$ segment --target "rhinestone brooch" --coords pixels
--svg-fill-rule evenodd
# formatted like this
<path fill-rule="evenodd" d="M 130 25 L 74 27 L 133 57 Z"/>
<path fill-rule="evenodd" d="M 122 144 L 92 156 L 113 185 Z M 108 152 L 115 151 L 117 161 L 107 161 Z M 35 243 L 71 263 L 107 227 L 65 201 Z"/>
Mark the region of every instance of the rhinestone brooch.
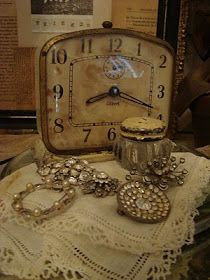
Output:
<path fill-rule="evenodd" d="M 173 156 L 169 159 L 163 158 L 159 158 L 155 159 L 152 161 L 148 161 L 146 164 L 142 165 L 142 167 L 140 171 L 138 171 L 134 169 L 130 171 L 130 175 L 127 175 L 126 178 L 128 181 L 133 179 L 141 181 L 145 184 L 148 185 L 152 184 L 156 186 L 161 190 L 165 191 L 166 190 L 171 186 L 179 185 L 180 186 L 184 184 L 184 182 L 185 178 L 188 173 L 188 172 L 185 168 L 181 168 L 181 164 L 182 166 L 185 162 L 185 158 L 180 158 L 179 160 L 174 156 Z"/>
<path fill-rule="evenodd" d="M 118 212 L 119 214 L 128 216 L 130 218 L 140 222 L 149 223 L 155 223 L 160 222 L 166 219 L 169 214 L 170 210 L 170 204 L 169 200 L 165 194 L 157 187 L 151 184 L 148 186 L 138 181 L 129 181 L 120 187 L 117 194 L 118 208 Z"/>

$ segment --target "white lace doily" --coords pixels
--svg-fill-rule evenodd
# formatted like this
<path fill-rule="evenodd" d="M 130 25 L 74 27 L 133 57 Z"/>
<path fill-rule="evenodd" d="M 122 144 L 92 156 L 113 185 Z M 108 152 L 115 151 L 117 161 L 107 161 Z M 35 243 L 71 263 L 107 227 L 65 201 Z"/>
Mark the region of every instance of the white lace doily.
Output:
<path fill-rule="evenodd" d="M 142 224 L 131 220 L 124 216 L 119 216 L 116 211 L 117 207 L 116 197 L 95 198 L 91 195 L 83 195 L 78 191 L 77 197 L 73 204 L 67 211 L 39 224 L 32 221 L 27 221 L 12 210 L 11 205 L 12 195 L 24 189 L 27 182 L 37 183 L 42 181 L 37 173 L 35 163 L 19 170 L 2 180 L 0 184 L 0 270 L 4 273 L 32 279 L 49 278 L 63 273 L 66 279 L 77 279 L 78 271 L 84 279 L 99 280 L 107 279 L 118 280 L 122 279 L 127 280 L 148 279 L 164 279 L 169 272 L 171 264 L 175 262 L 177 256 L 181 251 L 181 247 L 185 244 L 192 243 L 194 231 L 194 217 L 197 213 L 196 208 L 202 203 L 210 189 L 209 179 L 210 175 L 210 160 L 187 153 L 175 153 L 177 159 L 181 156 L 186 158 L 185 167 L 189 172 L 182 187 L 174 187 L 167 191 L 171 204 L 171 211 L 167 221 L 157 224 Z M 32 193 L 25 202 L 26 206 L 33 206 L 46 207 L 60 195 L 48 190 L 43 190 Z M 118 163 L 114 161 L 92 164 L 99 170 L 105 171 L 110 175 L 123 181 L 125 176 L 128 172 L 120 167 Z"/>

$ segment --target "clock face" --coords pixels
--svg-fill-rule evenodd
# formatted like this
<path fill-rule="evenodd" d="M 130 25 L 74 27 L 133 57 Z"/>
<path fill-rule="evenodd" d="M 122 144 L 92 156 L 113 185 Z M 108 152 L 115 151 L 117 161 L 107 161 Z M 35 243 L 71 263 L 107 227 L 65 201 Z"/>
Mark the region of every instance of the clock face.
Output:
<path fill-rule="evenodd" d="M 40 60 L 40 71 L 41 79 L 40 96 L 41 100 L 40 104 L 42 136 L 45 144 L 49 150 L 55 153 L 64 153 L 75 154 L 103 150 L 111 147 L 118 134 L 121 122 L 129 117 L 148 116 L 164 120 L 167 128 L 169 123 L 171 101 L 172 97 L 174 66 L 174 57 L 173 52 L 168 44 L 156 38 L 133 31 L 118 29 L 97 29 L 61 35 L 54 38 L 47 42 L 41 51 Z"/>

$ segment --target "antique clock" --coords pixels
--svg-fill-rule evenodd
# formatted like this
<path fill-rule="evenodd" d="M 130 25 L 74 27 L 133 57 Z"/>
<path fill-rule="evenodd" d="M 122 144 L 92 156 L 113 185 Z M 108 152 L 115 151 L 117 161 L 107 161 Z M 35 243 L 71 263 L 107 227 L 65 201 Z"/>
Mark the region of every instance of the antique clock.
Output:
<path fill-rule="evenodd" d="M 51 152 L 58 154 L 78 154 L 105 150 L 111 147 L 118 134 L 121 122 L 128 117 L 149 116 L 164 120 L 168 129 L 173 88 L 174 68 L 174 53 L 168 43 L 157 38 L 131 30 L 119 29 L 103 29 L 87 30 L 60 35 L 49 40 L 43 47 L 40 54 L 40 113 L 41 131 L 44 143 Z"/>

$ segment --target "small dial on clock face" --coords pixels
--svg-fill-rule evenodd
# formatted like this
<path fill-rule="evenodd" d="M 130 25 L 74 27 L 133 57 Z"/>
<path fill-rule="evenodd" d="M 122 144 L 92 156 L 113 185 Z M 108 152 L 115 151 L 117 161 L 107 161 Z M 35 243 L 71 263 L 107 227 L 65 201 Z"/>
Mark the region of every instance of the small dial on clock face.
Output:
<path fill-rule="evenodd" d="M 172 96 L 174 55 L 170 47 L 161 40 L 132 31 L 116 29 L 98 29 L 61 35 L 48 42 L 42 49 L 40 60 L 41 82 L 41 109 L 41 124 L 43 139 L 48 149 L 56 153 L 77 153 L 103 150 L 111 147 L 118 134 L 120 125 L 123 120 L 129 117 L 148 116 L 163 119 L 168 127 L 170 112 L 170 107 Z"/>
<path fill-rule="evenodd" d="M 108 78 L 113 79 L 118 79 L 122 77 L 125 72 L 125 68 L 124 59 L 120 56 L 111 56 L 105 60 L 103 67 L 104 73 Z"/>

